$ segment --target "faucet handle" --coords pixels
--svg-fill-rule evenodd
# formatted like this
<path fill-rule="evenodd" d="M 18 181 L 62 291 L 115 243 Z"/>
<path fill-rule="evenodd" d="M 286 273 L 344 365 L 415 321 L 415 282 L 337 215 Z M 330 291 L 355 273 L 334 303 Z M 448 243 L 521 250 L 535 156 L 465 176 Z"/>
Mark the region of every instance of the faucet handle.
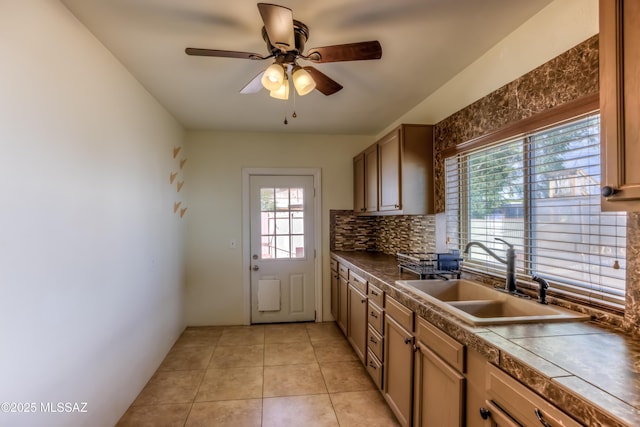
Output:
<path fill-rule="evenodd" d="M 536 282 L 540 285 L 541 289 L 548 289 L 549 287 L 547 280 L 539 276 L 538 274 L 534 273 L 532 276 L 532 280 Z"/>
<path fill-rule="evenodd" d="M 515 248 L 514 247 L 514 245 L 508 242 L 503 239 L 495 237 L 497 238 L 494 239 L 503 243 L 509 247 L 511 249 Z"/>

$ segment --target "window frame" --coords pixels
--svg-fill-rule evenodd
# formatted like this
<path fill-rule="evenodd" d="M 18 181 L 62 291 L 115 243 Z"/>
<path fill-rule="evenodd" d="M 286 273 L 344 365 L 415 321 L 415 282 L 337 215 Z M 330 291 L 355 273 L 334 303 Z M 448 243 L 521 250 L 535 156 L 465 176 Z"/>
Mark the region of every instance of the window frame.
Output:
<path fill-rule="evenodd" d="M 578 120 L 592 114 L 599 112 L 599 97 L 596 93 L 551 109 L 498 130 L 457 145 L 441 152 L 444 165 L 448 158 L 467 154 L 511 141 L 522 141 L 524 162 L 528 160 L 529 154 L 527 150 L 530 135 L 571 121 Z M 602 294 L 596 291 L 580 286 L 576 286 L 569 283 L 552 283 L 553 287 L 552 293 L 565 299 L 589 305 L 596 306 L 620 313 L 624 312 L 624 295 L 620 296 L 606 293 Z M 470 212 L 469 206 L 460 205 L 456 208 L 458 211 L 459 235 L 462 236 L 464 232 L 463 228 L 467 222 Z M 503 277 L 505 272 L 489 268 L 481 270 L 474 269 L 472 265 L 466 265 L 462 268 L 471 273 L 495 275 Z M 525 196 L 524 217 L 524 226 L 529 227 L 530 220 L 526 217 L 531 212 L 527 205 L 528 197 Z M 464 180 L 467 174 L 459 173 L 457 179 L 458 188 L 462 188 L 465 184 Z M 524 233 L 525 246 L 530 244 L 527 240 L 531 238 L 530 230 L 526 228 Z M 529 257 L 525 257 L 524 264 L 525 273 L 530 270 Z M 525 177 L 523 191 L 528 192 L 530 179 Z M 447 177 L 447 168 L 444 166 L 445 185 Z"/>

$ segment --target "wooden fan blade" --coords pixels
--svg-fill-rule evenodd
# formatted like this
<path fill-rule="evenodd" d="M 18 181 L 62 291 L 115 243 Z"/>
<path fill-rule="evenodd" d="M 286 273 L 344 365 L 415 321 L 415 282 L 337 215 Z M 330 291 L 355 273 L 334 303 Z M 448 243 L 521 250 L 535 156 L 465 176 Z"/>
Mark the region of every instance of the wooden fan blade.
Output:
<path fill-rule="evenodd" d="M 264 71 L 262 71 L 257 75 L 239 92 L 242 94 L 251 94 L 259 92 L 263 87 L 261 80 L 264 73 Z"/>
<path fill-rule="evenodd" d="M 258 3 L 257 5 L 263 21 L 270 43 L 284 52 L 296 49 L 295 42 L 292 9 L 272 4 L 262 3 Z"/>
<path fill-rule="evenodd" d="M 367 60 L 380 59 L 382 55 L 382 48 L 378 41 L 363 42 L 330 46 L 315 48 L 310 49 L 307 54 L 308 59 L 313 62 L 320 63 L 346 61 Z"/>
<path fill-rule="evenodd" d="M 326 75 L 315 68 L 310 66 L 306 66 L 302 68 L 307 71 L 312 77 L 316 84 L 316 90 L 317 90 L 327 96 L 331 95 L 341 90 L 344 87 Z"/>
<path fill-rule="evenodd" d="M 262 55 L 254 53 L 246 52 L 233 51 L 219 50 L 210 49 L 192 48 L 186 48 L 185 50 L 186 54 L 196 56 L 226 57 L 232 58 L 251 59 L 266 59 Z"/>

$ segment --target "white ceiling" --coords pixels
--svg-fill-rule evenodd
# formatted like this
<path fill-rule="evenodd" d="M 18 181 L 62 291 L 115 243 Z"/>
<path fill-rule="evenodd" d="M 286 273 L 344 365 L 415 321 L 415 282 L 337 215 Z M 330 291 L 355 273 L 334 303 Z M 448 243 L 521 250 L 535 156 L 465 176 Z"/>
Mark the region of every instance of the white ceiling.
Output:
<path fill-rule="evenodd" d="M 373 40 L 380 40 L 383 52 L 381 60 L 317 64 L 309 63 L 345 87 L 339 92 L 327 97 L 316 91 L 306 96 L 283 101 L 270 98 L 266 89 L 257 94 L 243 95 L 238 92 L 272 61 L 187 56 L 183 51 L 187 47 L 232 50 L 269 54 L 261 35 L 262 22 L 255 2 L 248 0 L 61 0 L 78 18 L 188 130 L 232 130 L 278 132 L 376 134 L 426 98 L 434 91 L 545 6 L 552 0 L 278 0 L 278 4 L 292 9 L 294 18 L 308 25 L 310 33 L 306 48 Z M 295 108 L 297 118 L 290 117 Z M 282 123 L 286 114 L 289 124 Z"/>

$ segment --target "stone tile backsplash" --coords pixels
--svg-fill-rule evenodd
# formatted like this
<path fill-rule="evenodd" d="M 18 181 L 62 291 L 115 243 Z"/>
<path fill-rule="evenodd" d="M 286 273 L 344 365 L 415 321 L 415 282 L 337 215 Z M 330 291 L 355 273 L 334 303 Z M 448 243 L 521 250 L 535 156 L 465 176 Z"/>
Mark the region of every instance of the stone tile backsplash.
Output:
<path fill-rule="evenodd" d="M 393 255 L 399 252 L 435 252 L 435 216 L 429 215 L 403 216 L 374 216 L 370 217 L 354 215 L 351 210 L 330 210 L 331 243 L 331 250 L 344 251 L 375 251 Z"/>

